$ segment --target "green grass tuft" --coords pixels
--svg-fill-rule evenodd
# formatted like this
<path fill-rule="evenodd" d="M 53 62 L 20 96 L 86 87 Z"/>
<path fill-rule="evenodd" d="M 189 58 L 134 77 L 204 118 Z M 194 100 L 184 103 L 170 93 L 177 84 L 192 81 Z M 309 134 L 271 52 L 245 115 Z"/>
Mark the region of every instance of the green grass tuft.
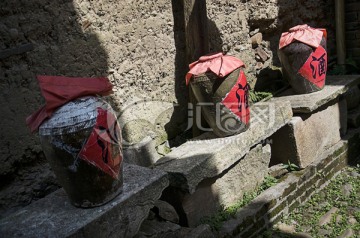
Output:
<path fill-rule="evenodd" d="M 265 99 L 271 98 L 273 95 L 272 93 L 268 92 L 261 92 L 255 91 L 251 89 L 250 91 L 249 89 L 249 98 L 251 103 L 255 103 Z"/>

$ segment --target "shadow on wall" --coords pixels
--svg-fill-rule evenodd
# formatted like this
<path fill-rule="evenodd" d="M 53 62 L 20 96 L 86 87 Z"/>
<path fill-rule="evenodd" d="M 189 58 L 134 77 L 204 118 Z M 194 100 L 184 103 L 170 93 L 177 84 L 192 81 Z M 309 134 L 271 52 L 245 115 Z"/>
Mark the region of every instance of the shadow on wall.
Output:
<path fill-rule="evenodd" d="M 175 92 L 178 104 L 175 108 L 174 112 L 169 122 L 165 125 L 165 129 L 170 139 L 175 137 L 187 128 L 188 116 L 189 89 L 186 85 L 185 80 L 185 76 L 189 69 L 189 62 L 187 62 L 185 29 L 184 8 L 182 1 L 172 0 L 172 8 L 174 20 L 174 36 L 176 52 L 175 59 Z M 214 21 L 207 19 L 207 24 L 209 35 L 209 50 L 203 49 L 208 53 L 221 51 L 223 42 L 220 36 L 220 32 Z"/>
<path fill-rule="evenodd" d="M 328 33 L 327 43 L 328 53 L 328 57 L 331 58 L 336 52 L 335 47 L 334 2 L 330 0 L 325 0 L 307 1 L 303 0 L 299 1 L 294 1 L 278 0 L 276 6 L 270 7 L 266 10 L 271 12 L 268 15 L 274 16 L 274 18 L 252 19 L 249 20 L 250 31 L 254 31 L 255 29 L 259 29 L 263 36 L 263 40 L 269 42 L 268 49 L 272 52 L 273 58 L 272 65 L 276 67 L 270 68 L 268 67 L 261 70 L 256 77 L 258 78 L 255 89 L 261 91 L 272 87 L 272 85 L 279 83 L 279 77 L 282 77 L 277 67 L 281 67 L 277 53 L 279 41 L 282 32 L 286 32 L 292 27 L 301 24 L 307 24 L 312 27 L 317 28 L 326 28 Z M 277 15 L 271 11 L 278 11 Z"/>
<path fill-rule="evenodd" d="M 108 66 L 106 53 L 102 47 L 96 35 L 91 29 L 91 24 L 98 24 L 87 21 L 77 14 L 76 6 L 72 0 L 57 0 L 53 1 L 37 0 L 30 1 L 22 0 L 15 1 L 5 0 L 0 2 L 0 102 L 2 121 L 2 128 L 0 138 L 1 163 L 0 174 L 0 215 L 5 216 L 7 211 L 13 210 L 17 207 L 24 206 L 50 193 L 58 188 L 56 181 L 42 152 L 37 135 L 31 135 L 25 124 L 25 118 L 40 107 L 43 102 L 35 75 L 57 75 L 85 77 L 90 76 L 102 76 L 107 75 Z M 24 44 L 28 46 L 24 51 L 17 54 Z"/>

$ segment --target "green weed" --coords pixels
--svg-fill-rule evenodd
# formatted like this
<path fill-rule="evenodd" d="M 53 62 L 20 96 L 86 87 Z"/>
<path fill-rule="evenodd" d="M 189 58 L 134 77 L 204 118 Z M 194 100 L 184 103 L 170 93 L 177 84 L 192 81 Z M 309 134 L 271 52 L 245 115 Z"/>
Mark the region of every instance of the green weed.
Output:
<path fill-rule="evenodd" d="M 287 164 L 283 164 L 284 168 L 288 170 L 290 172 L 294 171 L 298 171 L 300 170 L 299 166 L 295 165 L 297 164 L 291 163 L 288 159 L 288 163 Z"/>

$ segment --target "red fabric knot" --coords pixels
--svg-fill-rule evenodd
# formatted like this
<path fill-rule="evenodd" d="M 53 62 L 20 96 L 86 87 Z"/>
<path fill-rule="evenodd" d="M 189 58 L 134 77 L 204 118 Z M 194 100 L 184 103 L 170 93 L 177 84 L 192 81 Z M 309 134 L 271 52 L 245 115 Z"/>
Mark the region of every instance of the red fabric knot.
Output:
<path fill-rule="evenodd" d="M 302 25 L 298 25 L 289 29 L 289 32 L 295 32 L 300 30 L 304 30 L 308 28 L 311 28 L 306 24 Z"/>
<path fill-rule="evenodd" d="M 217 53 L 209 55 L 201 56 L 198 61 L 199 62 L 203 62 L 214 59 L 215 58 L 223 56 L 223 53 L 221 52 L 219 53 Z"/>
<path fill-rule="evenodd" d="M 279 49 L 283 48 L 288 45 L 295 41 L 298 41 L 308 45 L 312 47 L 316 48 L 319 46 L 323 36 L 326 38 L 327 34 L 326 29 L 318 28 L 313 28 L 305 24 L 301 25 L 295 26 L 289 29 L 289 32 L 286 32 L 282 33 L 279 44 Z"/>
<path fill-rule="evenodd" d="M 216 53 L 208 55 L 202 56 L 198 59 L 200 60 L 194 62 L 189 65 L 190 71 L 186 75 L 186 84 L 188 85 L 192 76 L 197 76 L 205 73 L 209 71 L 213 72 L 215 74 L 221 78 L 226 76 L 238 68 L 245 67 L 244 63 L 239 59 L 233 56 L 225 55 L 221 52 L 220 53 Z"/>
<path fill-rule="evenodd" d="M 112 93 L 112 85 L 106 77 L 92 78 L 65 77 L 61 76 L 45 76 L 39 75 L 37 77 L 43 97 L 45 98 L 46 104 L 31 115 L 26 118 L 26 123 L 32 132 L 37 131 L 39 127 L 46 119 L 51 117 L 52 113 L 58 108 L 66 103 L 83 96 L 98 95 L 104 96 Z"/>

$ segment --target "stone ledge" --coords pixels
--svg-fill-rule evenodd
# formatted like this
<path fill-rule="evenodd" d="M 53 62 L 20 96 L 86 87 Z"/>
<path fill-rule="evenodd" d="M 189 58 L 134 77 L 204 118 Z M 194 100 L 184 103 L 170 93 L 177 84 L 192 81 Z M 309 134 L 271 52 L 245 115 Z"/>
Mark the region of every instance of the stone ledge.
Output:
<path fill-rule="evenodd" d="M 123 192 L 113 200 L 102 206 L 94 208 L 85 209 L 77 208 L 71 205 L 64 191 L 61 189 L 13 214 L 0 220 L 0 233 L 4 237 L 109 237 L 132 237 L 137 233 L 142 222 L 148 215 L 149 210 L 153 207 L 155 202 L 161 195 L 163 190 L 168 186 L 169 182 L 166 173 L 161 171 L 144 168 L 134 165 L 125 164 L 124 169 L 124 183 Z"/>
<path fill-rule="evenodd" d="M 342 75 L 340 76 L 327 76 L 326 84 L 323 90 L 314 93 L 297 95 L 290 89 L 282 93 L 281 96 L 273 98 L 271 101 L 290 101 L 294 113 L 311 113 L 315 111 L 330 102 L 336 99 L 341 95 L 345 94 L 352 86 L 360 84 L 360 75 Z"/>
<path fill-rule="evenodd" d="M 241 134 L 225 138 L 215 138 L 215 135 L 211 133 L 206 133 L 199 137 L 195 140 L 187 142 L 174 150 L 166 156 L 161 159 L 155 164 L 156 168 L 164 170 L 170 174 L 170 182 L 172 186 L 186 190 L 190 193 L 194 192 L 197 186 L 203 179 L 217 176 L 234 164 L 250 151 L 253 146 L 262 142 L 291 120 L 292 114 L 290 103 L 286 101 L 278 101 L 276 102 L 257 103 L 251 109 L 251 117 L 250 128 Z"/>
<path fill-rule="evenodd" d="M 181 198 L 178 203 L 173 205 L 177 205 L 178 211 L 183 211 L 184 217 L 186 217 L 186 224 L 190 227 L 195 227 L 199 225 L 204 217 L 209 217 L 217 213 L 220 209 L 228 207 L 234 204 L 243 198 L 244 193 L 253 191 L 263 182 L 264 178 L 267 174 L 267 170 L 270 160 L 270 145 L 264 145 L 258 144 L 256 147 L 251 149 L 249 153 L 228 170 L 216 177 L 202 180 L 198 185 L 195 192 L 191 194 L 185 193 L 178 193 Z M 174 202 L 174 197 L 163 197 L 170 202 Z M 184 222 L 183 218 L 181 221 Z"/>
<path fill-rule="evenodd" d="M 248 205 L 238 211 L 235 218 L 224 223 L 217 237 L 247 237 L 245 238 L 256 237 L 264 229 L 268 228 L 280 219 L 281 215 L 287 214 L 300 204 L 307 201 L 317 191 L 325 187 L 332 177 L 334 177 L 349 162 L 355 159 L 359 154 L 350 152 L 350 147 L 358 147 L 360 133 L 360 129 L 355 130 L 351 130 L 345 139 L 339 142 L 323 154 L 320 159 L 316 161 L 303 170 L 295 173 L 291 173 L 284 178 L 280 183 L 270 188 L 261 194 Z"/>

